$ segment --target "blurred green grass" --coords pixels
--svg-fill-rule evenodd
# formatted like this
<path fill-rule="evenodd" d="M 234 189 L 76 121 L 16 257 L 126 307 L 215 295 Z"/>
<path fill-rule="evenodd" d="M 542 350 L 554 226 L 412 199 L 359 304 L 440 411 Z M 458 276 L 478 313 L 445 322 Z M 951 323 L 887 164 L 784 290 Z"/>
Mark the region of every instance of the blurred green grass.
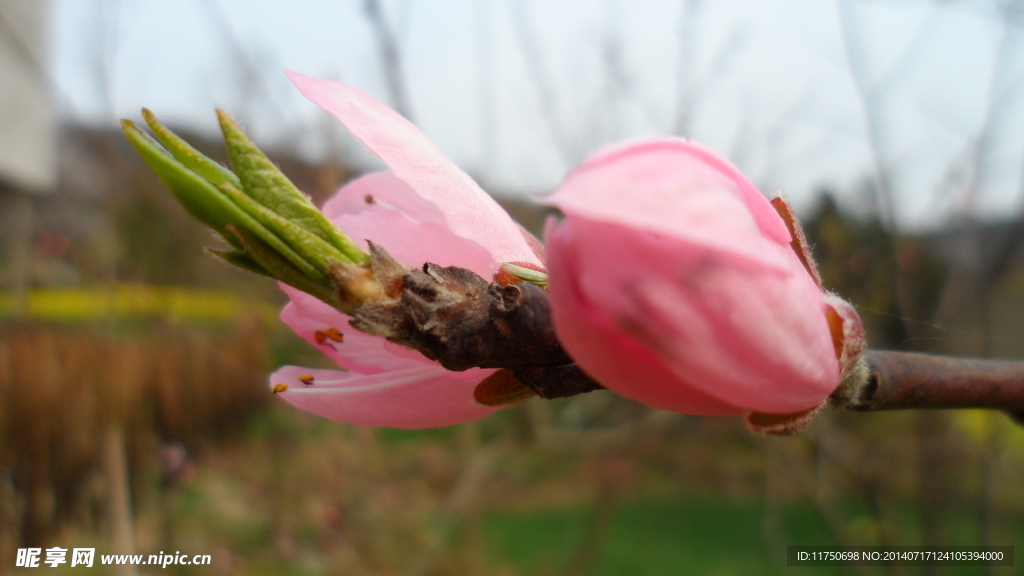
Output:
<path fill-rule="evenodd" d="M 655 501 L 624 502 L 617 507 L 607 538 L 601 544 L 586 576 L 636 575 L 653 576 L 719 575 L 754 574 L 769 576 L 797 574 L 825 575 L 857 573 L 856 569 L 847 567 L 791 567 L 786 565 L 785 545 L 832 546 L 837 544 L 810 502 L 793 502 L 784 509 L 775 535 L 783 546 L 778 550 L 768 550 L 764 535 L 764 503 L 760 500 L 741 502 L 723 498 L 702 499 L 681 498 Z M 495 562 L 512 564 L 520 574 L 550 575 L 563 574 L 574 553 L 584 541 L 592 511 L 585 506 L 523 512 L 506 512 L 487 515 L 483 527 L 487 554 Z M 955 541 L 969 543 L 976 542 L 977 525 L 967 514 L 949 521 L 947 528 Z M 1024 518 L 1017 517 L 1007 528 L 1004 545 L 1024 542 Z M 943 575 L 988 575 L 987 567 L 944 567 Z M 907 508 L 901 519 L 906 522 L 901 528 L 913 532 L 914 509 Z M 881 568 L 870 568 L 867 573 L 889 573 Z M 921 567 L 910 567 L 903 569 L 917 575 Z"/>
<path fill-rule="evenodd" d="M 785 550 L 773 550 L 770 557 L 762 536 L 763 506 L 759 501 L 741 502 L 716 499 L 676 499 L 663 501 L 629 502 L 619 505 L 606 540 L 602 543 L 588 575 L 595 576 L 631 574 L 650 576 L 677 576 L 691 574 L 789 574 L 794 569 L 785 566 Z M 591 512 L 585 508 L 580 507 L 522 513 L 502 513 L 488 516 L 483 526 L 489 556 L 511 562 L 522 574 L 558 574 L 584 540 Z M 835 545 L 821 521 L 808 505 L 794 505 L 786 510 L 784 521 L 790 544 L 813 545 Z M 837 568 L 800 568 L 801 574 L 842 574 Z"/>

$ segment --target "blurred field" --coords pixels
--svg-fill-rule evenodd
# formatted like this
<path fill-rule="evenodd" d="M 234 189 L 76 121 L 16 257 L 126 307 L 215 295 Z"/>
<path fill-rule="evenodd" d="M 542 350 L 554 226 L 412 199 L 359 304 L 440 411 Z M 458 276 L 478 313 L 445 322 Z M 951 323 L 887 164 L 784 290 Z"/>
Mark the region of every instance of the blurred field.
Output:
<path fill-rule="evenodd" d="M 301 414 L 277 403 L 261 409 L 228 436 L 212 434 L 185 443 L 190 455 L 186 471 L 161 470 L 157 443 L 133 461 L 134 546 L 138 552 L 177 551 L 214 554 L 214 574 L 595 574 L 785 574 L 784 551 L 788 544 L 914 544 L 920 542 L 918 481 L 914 461 L 914 414 L 825 418 L 802 438 L 754 439 L 732 420 L 705 420 L 651 412 L 607 394 L 574 401 L 528 404 L 475 424 L 423 432 L 357 428 Z M 943 436 L 949 453 L 941 475 L 948 481 L 941 528 L 947 543 L 972 544 L 979 540 L 978 494 L 986 464 L 986 426 L 996 429 L 1006 444 L 997 456 L 999 481 L 991 486 L 997 542 L 1013 544 L 1024 540 L 1023 500 L 1017 480 L 1024 471 L 1024 432 L 979 412 L 955 419 Z M 90 523 L 85 515 L 66 517 L 45 544 L 111 549 L 101 515 Z M 887 573 L 879 570 L 804 569 L 807 574 Z M 174 574 L 212 573 L 210 569 L 167 568 Z M 948 574 L 985 574 L 981 570 L 957 569 Z M 1017 574 L 1011 567 L 995 574 Z"/>

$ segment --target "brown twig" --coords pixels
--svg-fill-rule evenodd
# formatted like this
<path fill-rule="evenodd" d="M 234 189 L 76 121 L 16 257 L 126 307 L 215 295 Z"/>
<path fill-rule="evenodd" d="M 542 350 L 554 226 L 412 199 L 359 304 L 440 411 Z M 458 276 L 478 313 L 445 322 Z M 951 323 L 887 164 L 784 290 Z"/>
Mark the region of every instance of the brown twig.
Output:
<path fill-rule="evenodd" d="M 850 410 L 869 411 L 932 408 L 983 408 L 1006 410 L 1019 420 L 1024 414 L 1024 361 L 995 360 L 939 356 L 929 354 L 871 350 L 865 353 L 871 374 L 866 384 L 854 393 L 836 401 L 839 406 Z"/>

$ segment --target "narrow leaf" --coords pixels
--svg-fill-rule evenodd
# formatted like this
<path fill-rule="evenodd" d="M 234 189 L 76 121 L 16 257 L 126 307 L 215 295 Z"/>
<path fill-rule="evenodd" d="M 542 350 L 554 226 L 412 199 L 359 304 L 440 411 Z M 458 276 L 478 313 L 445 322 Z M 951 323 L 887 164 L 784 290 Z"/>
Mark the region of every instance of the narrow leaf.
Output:
<path fill-rule="evenodd" d="M 235 250 L 227 250 L 217 249 L 206 247 L 205 251 L 221 260 L 235 267 L 276 280 L 272 274 L 264 268 L 250 256 L 244 252 Z"/>
<path fill-rule="evenodd" d="M 303 261 L 308 262 L 320 271 L 326 273 L 326 260 L 333 259 L 345 262 L 351 262 L 348 258 L 335 248 L 314 234 L 273 212 L 264 206 L 259 204 L 230 184 L 224 184 L 219 188 L 228 198 L 264 227 L 286 242 Z M 293 263 L 302 266 L 299 262 Z"/>
<path fill-rule="evenodd" d="M 146 162 L 171 191 L 188 212 L 218 233 L 233 246 L 241 248 L 236 235 L 228 232 L 227 226 L 232 224 L 259 238 L 317 282 L 329 282 L 324 274 L 300 256 L 278 237 L 260 224 L 233 202 L 226 197 L 225 193 L 175 159 L 157 142 L 139 129 L 131 121 L 123 120 L 122 127 L 126 136 Z"/>
<path fill-rule="evenodd" d="M 236 221 L 235 215 L 241 212 L 208 182 L 176 160 L 156 141 L 128 120 L 122 120 L 122 128 L 127 138 L 143 159 L 190 214 L 222 236 L 227 241 L 236 247 L 240 247 L 235 238 L 226 231 L 226 224 Z"/>
<path fill-rule="evenodd" d="M 315 281 L 305 274 L 276 251 L 256 237 L 232 225 L 228 225 L 229 231 L 246 250 L 246 256 L 250 257 L 258 265 L 268 272 L 271 277 L 309 294 L 338 309 L 340 304 L 337 296 L 332 288 L 329 279 L 322 283 Z M 230 263 L 235 263 L 227 258 L 223 258 Z"/>
<path fill-rule="evenodd" d="M 322 213 L 255 145 L 232 118 L 222 111 L 217 110 L 232 166 L 241 183 L 241 190 L 260 204 L 314 234 L 334 247 L 343 254 L 347 260 L 356 263 L 368 261 L 368 255 L 326 218 Z"/>
<path fill-rule="evenodd" d="M 160 123 L 150 110 L 143 108 L 142 115 L 148 125 L 153 131 L 156 138 L 177 160 L 216 186 L 227 182 L 241 189 L 241 184 L 237 176 L 225 167 L 204 155 Z"/>

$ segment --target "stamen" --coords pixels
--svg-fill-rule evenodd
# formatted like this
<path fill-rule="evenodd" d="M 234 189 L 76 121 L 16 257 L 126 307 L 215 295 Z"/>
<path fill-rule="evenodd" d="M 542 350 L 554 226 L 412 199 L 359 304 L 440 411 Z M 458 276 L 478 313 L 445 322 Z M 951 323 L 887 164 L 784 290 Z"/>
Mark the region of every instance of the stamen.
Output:
<path fill-rule="evenodd" d="M 449 372 L 440 366 L 424 366 L 386 373 L 330 380 L 321 380 L 316 387 L 291 389 L 292 394 L 347 394 L 360 393 L 397 387 L 427 380 L 445 375 Z"/>
<path fill-rule="evenodd" d="M 276 384 L 272 389 L 272 392 L 275 394 L 286 391 L 289 387 L 288 384 L 284 383 L 278 383 L 280 384 Z"/>
<path fill-rule="evenodd" d="M 327 339 L 341 344 L 344 340 L 344 336 L 339 329 L 332 327 L 327 328 L 327 329 L 315 331 L 314 338 L 318 345 L 326 345 L 334 349 L 334 345 L 327 343 Z"/>
<path fill-rule="evenodd" d="M 308 386 L 314 384 L 314 376 L 310 374 L 305 374 L 307 375 L 302 375 L 298 377 L 299 381 Z"/>
<path fill-rule="evenodd" d="M 374 197 L 370 194 L 366 194 L 364 197 L 364 200 L 366 204 L 371 205 L 375 203 L 375 201 Z"/>

